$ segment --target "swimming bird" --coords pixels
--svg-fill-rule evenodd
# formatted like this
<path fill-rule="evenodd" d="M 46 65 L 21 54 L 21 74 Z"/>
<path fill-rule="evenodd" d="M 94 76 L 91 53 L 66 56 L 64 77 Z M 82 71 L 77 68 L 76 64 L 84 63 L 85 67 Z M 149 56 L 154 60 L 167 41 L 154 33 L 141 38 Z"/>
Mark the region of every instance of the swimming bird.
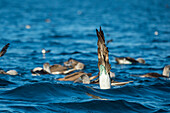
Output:
<path fill-rule="evenodd" d="M 51 50 L 46 50 L 43 48 L 41 52 L 42 52 L 43 56 L 43 58 L 45 58 L 45 54 L 51 52 Z"/>
<path fill-rule="evenodd" d="M 45 54 L 51 52 L 51 50 L 45 50 L 44 47 L 42 50 L 42 54 Z"/>
<path fill-rule="evenodd" d="M 1 57 L 6 53 L 8 48 L 10 44 L 9 43 L 5 45 L 2 49 L 0 53 L 0 57 Z"/>
<path fill-rule="evenodd" d="M 84 68 L 84 64 L 79 62 L 75 65 L 72 65 L 73 68 L 70 69 L 65 66 L 64 66 L 57 64 L 50 66 L 51 73 L 54 74 L 67 74 L 72 72 L 76 70 L 82 70 Z"/>
<path fill-rule="evenodd" d="M 81 64 L 83 70 L 85 66 L 83 63 L 71 58 L 67 61 L 65 63 L 64 61 L 64 66 L 66 66 L 70 68 L 74 68 L 78 63 L 82 63 Z"/>
<path fill-rule="evenodd" d="M 48 63 L 44 63 L 43 66 L 43 68 L 39 67 L 37 67 L 32 70 L 31 71 L 32 75 L 35 75 L 33 76 L 38 75 L 51 74 L 50 68 L 50 64 Z"/>
<path fill-rule="evenodd" d="M 138 63 L 145 64 L 145 60 L 141 58 L 139 58 L 135 60 L 134 58 L 128 57 L 116 57 L 115 60 L 118 64 L 134 64 Z"/>
<path fill-rule="evenodd" d="M 68 69 L 68 68 L 59 64 L 55 64 L 50 66 L 50 64 L 48 63 L 44 63 L 43 66 L 43 68 L 39 67 L 37 67 L 32 70 L 31 69 L 32 75 L 39 75 L 43 74 L 41 75 L 48 74 L 67 74 L 72 72 L 76 70 L 82 70 L 84 68 L 84 64 L 80 63 L 76 64 L 72 69 Z"/>
<path fill-rule="evenodd" d="M 10 70 L 6 72 L 4 70 L 0 70 L 0 74 L 11 75 L 18 75 L 18 72 L 15 70 Z"/>
<path fill-rule="evenodd" d="M 75 73 L 68 75 L 63 78 L 56 79 L 59 81 L 68 81 L 81 82 L 85 84 L 89 84 L 90 82 L 89 76 L 91 76 L 91 73 L 77 72 L 76 71 Z"/>
<path fill-rule="evenodd" d="M 139 77 L 148 77 L 155 78 L 162 77 L 169 78 L 170 69 L 170 65 L 168 65 L 164 67 L 163 72 L 162 74 L 154 73 L 148 73 L 143 75 L 139 75 Z M 133 75 L 131 76 L 135 76 L 137 75 Z"/>

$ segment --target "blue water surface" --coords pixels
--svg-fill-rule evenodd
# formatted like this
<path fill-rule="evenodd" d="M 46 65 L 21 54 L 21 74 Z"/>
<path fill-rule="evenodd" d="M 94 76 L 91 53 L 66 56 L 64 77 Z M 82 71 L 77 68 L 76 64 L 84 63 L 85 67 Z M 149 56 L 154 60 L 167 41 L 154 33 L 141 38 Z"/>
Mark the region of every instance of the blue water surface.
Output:
<path fill-rule="evenodd" d="M 10 46 L 6 54 L 0 58 L 0 67 L 6 71 L 12 69 L 17 70 L 20 76 L 0 75 L 0 112 L 11 113 L 15 112 L 19 113 L 40 112 L 92 112 L 96 113 L 103 112 L 113 112 L 117 113 L 124 112 L 128 113 L 170 112 L 170 79 L 166 78 L 141 78 L 129 76 L 133 74 L 142 74 L 150 72 L 156 72 L 161 74 L 164 66 L 170 64 L 170 0 L 83 0 L 0 0 L 0 40 L 1 38 L 0 49 L 6 44 L 10 42 Z M 86 66 L 83 71 L 97 76 L 98 70 L 97 42 L 96 29 L 101 25 L 104 31 L 106 40 L 113 39 L 113 42 L 108 44 L 110 64 L 112 68 L 111 71 L 116 73 L 115 81 L 135 81 L 124 86 L 114 86 L 108 90 L 101 90 L 98 85 L 86 85 L 79 83 L 55 81 L 55 78 L 63 77 L 63 75 L 52 75 L 32 76 L 30 70 L 36 67 L 42 67 L 43 63 L 48 62 L 51 64 L 61 64 L 70 58 L 73 58 L 84 63 Z M 143 57 L 146 61 L 146 65 L 117 65 L 113 57 L 121 57 L 126 56 L 136 58 Z M 47 54 L 44 60 L 41 53 L 41 48 L 52 49 L 51 53 Z M 154 35 L 156 31 L 159 35 Z"/>

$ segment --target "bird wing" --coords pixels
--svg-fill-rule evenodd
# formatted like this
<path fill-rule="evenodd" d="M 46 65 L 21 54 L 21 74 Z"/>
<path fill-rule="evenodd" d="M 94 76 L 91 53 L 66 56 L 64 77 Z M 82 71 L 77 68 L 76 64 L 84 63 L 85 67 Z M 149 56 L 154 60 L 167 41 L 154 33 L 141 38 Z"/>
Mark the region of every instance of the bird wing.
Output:
<path fill-rule="evenodd" d="M 98 44 L 97 42 L 98 48 L 98 67 L 100 71 L 100 65 L 101 65 L 105 66 L 106 72 L 109 73 L 111 69 L 111 65 L 109 64 L 109 60 L 108 51 L 109 53 L 108 49 L 105 44 L 105 39 L 104 34 L 101 28 L 100 26 L 100 30 L 99 32 L 96 28 L 96 31 L 98 39 Z"/>
<path fill-rule="evenodd" d="M 125 57 L 125 59 L 129 61 L 134 63 L 138 63 L 138 61 L 137 61 L 133 58 L 129 57 Z"/>
<path fill-rule="evenodd" d="M 140 76 L 143 77 L 154 77 L 152 78 L 164 77 L 163 75 L 156 73 L 147 73 L 147 74 Z"/>
<path fill-rule="evenodd" d="M 9 46 L 9 43 L 5 45 L 2 49 L 0 53 L 0 57 L 2 57 L 6 52 Z"/>
<path fill-rule="evenodd" d="M 55 64 L 50 67 L 51 72 L 55 72 L 60 71 L 60 72 L 68 70 L 66 69 L 68 68 L 58 64 Z"/>

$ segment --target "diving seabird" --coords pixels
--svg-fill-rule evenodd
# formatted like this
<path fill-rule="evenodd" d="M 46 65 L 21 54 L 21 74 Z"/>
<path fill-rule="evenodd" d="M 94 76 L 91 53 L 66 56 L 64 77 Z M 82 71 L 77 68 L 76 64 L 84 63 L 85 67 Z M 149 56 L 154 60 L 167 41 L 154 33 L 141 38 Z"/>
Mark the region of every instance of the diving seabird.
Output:
<path fill-rule="evenodd" d="M 98 73 L 99 77 L 99 83 L 100 89 L 110 89 L 111 87 L 111 85 L 115 85 L 115 81 L 112 80 L 111 82 L 111 76 L 112 76 L 116 76 L 112 73 L 112 75 L 111 74 L 111 65 L 109 63 L 108 49 L 105 44 L 105 39 L 104 34 L 100 26 L 100 30 L 99 32 L 96 28 L 96 31 L 98 39 L 98 44 L 97 42 L 98 48 L 98 61 L 99 75 Z M 122 84 L 120 83 L 125 84 L 125 82 L 120 82 L 119 81 L 119 85 Z M 126 82 L 129 83 L 129 82 L 130 81 Z"/>
<path fill-rule="evenodd" d="M 110 75 L 111 65 L 109 63 L 108 49 L 105 44 L 105 40 L 103 31 L 102 30 L 100 26 L 100 30 L 99 32 L 96 28 L 96 31 L 98 39 L 98 44 L 97 42 L 98 48 L 98 60 L 99 76 L 99 81 L 100 89 L 110 89 L 111 87 L 111 82 Z"/>

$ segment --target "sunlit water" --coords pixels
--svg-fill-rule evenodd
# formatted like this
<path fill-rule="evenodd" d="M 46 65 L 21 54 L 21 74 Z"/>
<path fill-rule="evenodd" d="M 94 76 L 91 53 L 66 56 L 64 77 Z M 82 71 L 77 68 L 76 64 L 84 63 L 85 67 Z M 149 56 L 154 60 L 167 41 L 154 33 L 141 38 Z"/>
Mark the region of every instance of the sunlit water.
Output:
<path fill-rule="evenodd" d="M 86 112 L 130 112 L 128 113 L 137 112 L 170 112 L 170 79 L 160 78 L 141 78 L 129 76 L 133 74 L 143 74 L 149 72 L 156 72 L 161 74 L 164 66 L 170 64 L 170 0 L 146 0 L 142 1 L 136 0 L 109 0 L 105 1 L 93 0 L 86 0 L 82 1 L 78 0 L 7 0 L 0 0 L 0 37 L 1 41 L 0 45 L 1 49 L 6 43 L 10 43 L 10 46 L 6 54 L 0 58 L 1 68 L 6 71 L 12 69 L 16 70 L 21 74 L 18 76 L 0 75 L 0 112 Z M 97 50 L 97 38 L 95 29 L 102 25 L 105 34 L 106 40 L 113 39 L 114 41 L 108 44 L 109 52 L 109 57 L 112 69 L 111 71 L 116 73 L 115 81 L 135 81 L 124 86 L 115 86 L 108 90 L 100 90 L 98 85 L 86 85 L 79 83 L 55 81 L 55 78 L 64 77 L 63 75 L 45 75 L 34 77 L 31 74 L 30 70 L 36 67 L 42 67 L 43 63 L 48 62 L 51 64 L 61 64 L 70 58 L 73 58 L 82 62 L 86 65 L 84 72 L 91 73 L 95 76 L 98 72 L 97 62 L 98 64 Z M 121 57 L 126 56 L 137 58 L 141 57 L 146 60 L 146 65 L 117 65 L 113 57 Z M 44 60 L 41 53 L 41 48 L 52 49 L 51 53 L 47 54 Z"/>

